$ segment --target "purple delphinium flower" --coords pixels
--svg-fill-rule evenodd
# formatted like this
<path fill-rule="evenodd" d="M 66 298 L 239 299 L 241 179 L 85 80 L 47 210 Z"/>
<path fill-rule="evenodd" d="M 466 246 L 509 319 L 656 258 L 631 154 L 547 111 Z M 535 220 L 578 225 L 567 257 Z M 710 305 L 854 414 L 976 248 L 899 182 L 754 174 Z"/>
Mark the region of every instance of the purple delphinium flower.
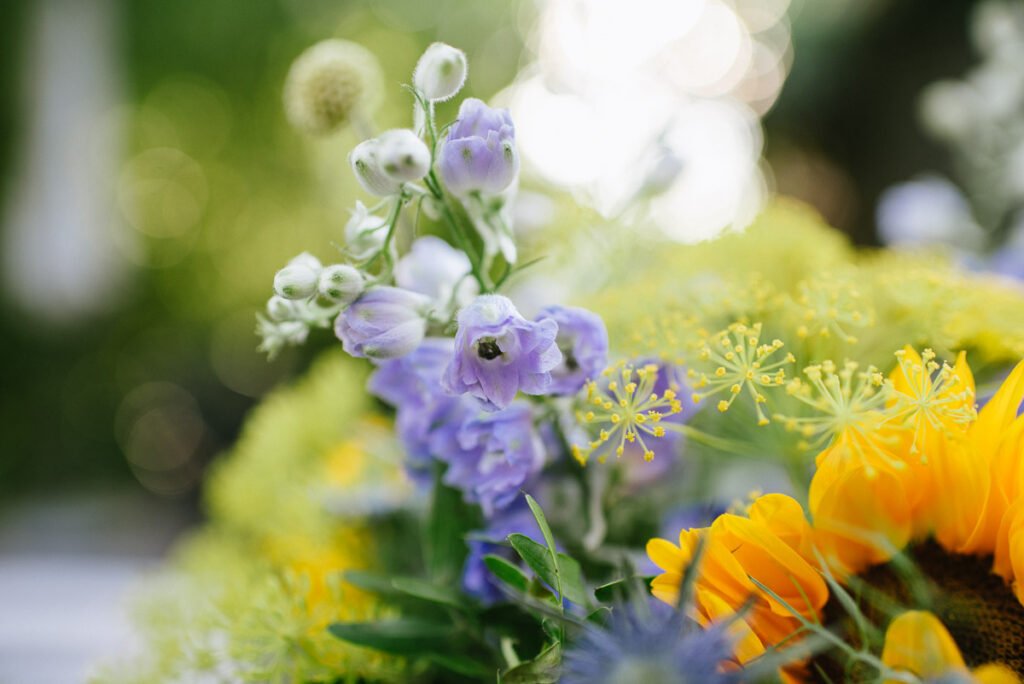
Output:
<path fill-rule="evenodd" d="M 455 249 L 442 239 L 434 236 L 424 236 L 414 241 L 408 253 L 399 260 L 394 271 L 397 286 L 428 296 L 440 308 L 457 308 L 466 304 L 478 291 L 477 282 L 470 275 L 472 266 L 465 252 Z"/>
<path fill-rule="evenodd" d="M 346 352 L 355 357 L 385 359 L 401 357 L 415 350 L 423 340 L 426 332 L 426 316 L 431 307 L 430 299 L 421 294 L 393 287 L 377 287 L 364 293 L 337 317 L 335 324 L 335 333 L 342 342 Z"/>
<path fill-rule="evenodd" d="M 469 551 L 464 567 L 462 585 L 466 593 L 477 598 L 485 603 L 492 603 L 502 598 L 498 582 L 484 563 L 484 556 L 491 554 L 513 560 L 515 554 L 505 542 L 509 534 L 520 533 L 535 539 L 541 538 L 541 533 L 533 516 L 526 504 L 518 506 L 513 506 L 491 520 L 485 529 L 468 535 L 467 540 Z"/>
<path fill-rule="evenodd" d="M 454 355 L 442 379 L 444 390 L 453 394 L 469 394 L 481 400 L 489 411 L 508 407 L 519 391 L 533 395 L 547 393 L 551 384 L 551 371 L 562 362 L 562 355 L 555 342 L 558 326 L 552 319 L 532 323 L 522 317 L 508 298 L 498 295 L 481 295 L 459 313 Z"/>
<path fill-rule="evenodd" d="M 534 427 L 531 407 L 526 402 L 518 402 L 501 411 L 485 411 L 477 400 L 462 396 L 458 408 L 445 416 L 445 423 L 431 433 L 430 447 L 435 456 L 449 465 L 443 479 L 445 483 L 461 491 L 467 502 L 479 504 L 486 517 L 492 518 L 496 511 L 507 506 L 518 496 L 520 489 L 539 473 L 544 464 L 544 450 Z"/>
<path fill-rule="evenodd" d="M 541 311 L 536 318 L 537 321 L 552 319 L 558 324 L 556 343 L 563 356 L 563 362 L 552 371 L 552 381 L 549 393 L 559 395 L 572 395 L 579 391 L 588 379 L 594 378 L 606 367 L 608 360 L 608 337 L 606 328 L 601 318 L 588 310 L 576 307 L 550 306 Z"/>
<path fill-rule="evenodd" d="M 396 409 L 396 429 L 405 449 L 409 466 L 414 476 L 423 475 L 433 458 L 430 448 L 430 433 L 458 407 L 460 399 L 444 393 L 441 388 L 440 381 L 444 369 L 451 357 L 454 344 L 450 338 L 426 338 L 418 348 L 404 357 L 381 361 L 368 383 L 368 391 Z"/>
<path fill-rule="evenodd" d="M 605 628 L 589 624 L 564 656 L 561 683 L 570 684 L 731 684 L 741 681 L 741 672 L 725 672 L 720 665 L 732 657 L 734 643 L 725 625 L 713 625 L 705 630 L 679 612 L 659 602 L 653 601 L 648 604 L 628 604 L 614 609 Z"/>
<path fill-rule="evenodd" d="M 462 196 L 477 192 L 488 195 L 496 195 L 506 189 L 516 177 L 519 169 L 519 157 L 515 144 L 514 127 L 508 109 L 492 109 L 479 99 L 468 98 L 461 104 L 457 121 L 450 129 L 439 156 L 438 165 L 446 186 L 455 195 Z"/>

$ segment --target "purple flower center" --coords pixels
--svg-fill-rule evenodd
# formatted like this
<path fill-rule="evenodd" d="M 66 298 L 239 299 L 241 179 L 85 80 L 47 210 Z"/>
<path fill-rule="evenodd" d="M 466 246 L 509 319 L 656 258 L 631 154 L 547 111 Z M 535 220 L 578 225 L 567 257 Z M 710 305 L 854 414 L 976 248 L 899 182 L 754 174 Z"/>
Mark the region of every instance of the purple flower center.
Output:
<path fill-rule="evenodd" d="M 499 346 L 496 339 L 492 338 L 482 338 L 477 345 L 477 351 L 479 358 L 490 361 L 500 356 L 504 353 Z"/>

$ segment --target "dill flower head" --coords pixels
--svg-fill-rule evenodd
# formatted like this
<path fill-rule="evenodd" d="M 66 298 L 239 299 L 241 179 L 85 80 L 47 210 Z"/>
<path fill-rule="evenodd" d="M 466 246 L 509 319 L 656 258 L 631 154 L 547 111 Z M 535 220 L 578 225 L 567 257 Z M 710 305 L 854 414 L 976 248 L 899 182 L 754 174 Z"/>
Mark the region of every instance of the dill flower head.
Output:
<path fill-rule="evenodd" d="M 692 398 L 695 403 L 716 395 L 723 395 L 728 398 L 720 399 L 716 406 L 721 413 L 727 411 L 742 392 L 748 394 L 755 407 L 758 425 L 768 425 L 769 419 L 762 406 L 768 401 L 762 390 L 783 386 L 786 381 L 785 366 L 795 362 L 794 356 L 788 353 L 783 356 L 778 353 L 785 346 L 781 340 L 776 339 L 766 345 L 761 342 L 762 324 L 733 323 L 728 328 L 706 338 L 699 350 L 699 358 L 706 365 L 710 365 L 709 372 L 688 371 L 694 391 Z"/>
<path fill-rule="evenodd" d="M 872 365 L 862 371 L 856 362 L 847 360 L 840 369 L 833 361 L 828 360 L 804 368 L 805 380 L 794 378 L 785 385 L 787 393 L 801 403 L 806 412 L 791 416 L 777 413 L 773 418 L 801 437 L 798 448 L 802 450 L 821 449 L 834 439 L 841 436 L 859 445 L 871 445 L 868 435 L 877 429 L 883 409 L 891 391 L 891 382 Z"/>
<path fill-rule="evenodd" d="M 973 376 L 966 364 L 966 354 L 960 353 L 955 366 L 936 361 L 936 352 L 926 348 L 920 355 L 911 346 L 895 352 L 898 365 L 892 376 L 893 391 L 890 401 L 890 420 L 898 425 L 906 427 L 914 432 L 909 453 L 916 454 L 927 448 L 926 436 L 930 430 L 943 431 L 951 435 L 962 435 L 977 416 Z M 921 457 L 927 459 L 927 454 L 922 452 Z"/>
<path fill-rule="evenodd" d="M 330 39 L 318 43 L 304 51 L 293 63 L 287 76 L 284 89 L 284 101 L 287 118 L 295 128 L 317 136 L 331 133 L 345 125 L 358 110 L 370 111 L 378 104 L 383 80 L 381 67 L 375 56 L 362 46 L 346 40 Z"/>
<path fill-rule="evenodd" d="M 850 330 L 873 326 L 873 312 L 860 291 L 851 280 L 825 276 L 803 281 L 799 284 L 795 302 L 799 311 L 801 320 L 796 331 L 800 338 L 814 337 L 835 337 L 850 344 L 858 343 L 858 339 Z"/>
<path fill-rule="evenodd" d="M 667 371 L 656 364 L 648 364 L 638 367 L 622 361 L 602 371 L 600 380 L 591 380 L 585 386 L 583 403 L 576 413 L 577 421 L 583 426 L 597 431 L 594 439 L 585 444 L 572 444 L 572 454 L 579 463 L 585 465 L 594 454 L 602 464 L 611 452 L 620 458 L 629 446 L 635 445 L 640 449 L 645 460 L 650 461 L 655 457 L 654 444 L 667 435 L 665 418 L 683 413 L 682 402 L 677 398 L 678 386 L 674 389 L 671 382 L 664 382 Z"/>

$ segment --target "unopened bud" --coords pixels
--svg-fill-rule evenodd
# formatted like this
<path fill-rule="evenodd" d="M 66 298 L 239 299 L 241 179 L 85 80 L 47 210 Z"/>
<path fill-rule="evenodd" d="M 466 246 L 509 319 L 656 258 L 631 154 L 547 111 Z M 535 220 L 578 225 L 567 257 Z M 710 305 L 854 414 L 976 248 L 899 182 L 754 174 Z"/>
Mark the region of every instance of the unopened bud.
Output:
<path fill-rule="evenodd" d="M 291 301 L 275 294 L 268 300 L 266 308 L 268 316 L 275 322 L 280 322 L 292 320 L 296 317 L 296 311 L 295 304 Z"/>
<path fill-rule="evenodd" d="M 382 197 L 398 194 L 401 188 L 402 182 L 391 177 L 382 168 L 379 155 L 380 143 L 379 139 L 369 139 L 356 146 L 349 155 L 349 160 L 357 179 L 362 187 L 371 194 Z"/>
<path fill-rule="evenodd" d="M 276 273 L 274 280 L 274 292 L 285 299 L 294 300 L 306 299 L 316 292 L 319 275 L 318 271 L 301 264 L 290 264 Z"/>
<path fill-rule="evenodd" d="M 307 252 L 303 252 L 292 259 L 288 262 L 288 265 L 293 265 L 302 266 L 318 272 L 323 268 L 321 262 L 313 255 Z"/>
<path fill-rule="evenodd" d="M 427 329 L 426 315 L 431 306 L 430 300 L 423 295 L 394 287 L 378 287 L 367 291 L 339 315 L 335 323 L 335 333 L 342 342 L 346 352 L 353 356 L 382 359 L 395 358 L 411 353 L 423 340 Z"/>
<path fill-rule="evenodd" d="M 468 67 L 465 52 L 444 43 L 436 42 L 429 46 L 418 61 L 413 77 L 413 82 L 416 89 L 430 101 L 446 101 L 460 91 L 466 79 Z"/>
<path fill-rule="evenodd" d="M 430 171 L 431 157 L 430 152 L 426 144 L 412 131 L 408 129 L 393 129 L 382 134 L 378 137 L 379 145 L 377 153 L 380 164 L 386 174 L 395 180 L 410 182 L 422 179 Z"/>
<path fill-rule="evenodd" d="M 382 218 L 371 213 L 362 202 L 357 201 L 351 217 L 345 227 L 346 252 L 355 260 L 360 261 L 367 259 L 380 250 L 386 238 L 386 221 Z"/>
<path fill-rule="evenodd" d="M 318 289 L 320 295 L 334 302 L 345 304 L 349 304 L 353 301 L 363 292 L 364 280 L 362 273 L 354 267 L 343 264 L 336 264 L 325 268 L 320 275 Z"/>

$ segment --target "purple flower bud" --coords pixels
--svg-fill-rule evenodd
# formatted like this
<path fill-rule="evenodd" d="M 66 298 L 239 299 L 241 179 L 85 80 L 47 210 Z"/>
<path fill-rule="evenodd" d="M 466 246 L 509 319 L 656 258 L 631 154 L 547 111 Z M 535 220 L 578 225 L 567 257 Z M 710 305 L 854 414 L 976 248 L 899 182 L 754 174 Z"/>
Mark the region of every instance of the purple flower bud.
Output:
<path fill-rule="evenodd" d="M 399 260 L 394 270 L 395 281 L 398 286 L 430 297 L 440 307 L 453 306 L 453 310 L 466 304 L 479 290 L 476 281 L 470 277 L 471 267 L 469 259 L 464 252 L 455 249 L 442 239 L 434 236 L 425 236 L 414 241 L 409 252 Z"/>
<path fill-rule="evenodd" d="M 479 504 L 488 519 L 498 510 L 508 506 L 519 494 L 521 488 L 544 467 L 543 446 L 534 428 L 531 408 L 525 401 L 517 402 L 502 411 L 489 412 L 471 398 L 465 397 L 460 401 L 460 411 L 448 415 L 448 422 L 437 429 L 431 436 L 431 451 L 449 465 L 444 477 L 445 483 L 462 491 L 467 502 Z"/>
<path fill-rule="evenodd" d="M 481 295 L 459 313 L 454 354 L 442 379 L 443 389 L 452 394 L 469 394 L 481 400 L 489 411 L 508 407 L 519 391 L 535 395 L 547 393 L 551 384 L 551 371 L 562 362 L 562 354 L 555 343 L 558 327 L 553 319 L 531 322 L 522 317 L 508 298 L 498 295 Z"/>
<path fill-rule="evenodd" d="M 510 185 L 518 173 L 520 162 L 514 139 L 514 127 L 508 109 L 492 109 L 479 99 L 469 98 L 462 102 L 456 123 L 451 127 L 439 157 L 438 166 L 448 189 L 457 196 L 462 196 L 475 192 L 487 195 L 497 195 Z"/>
<path fill-rule="evenodd" d="M 335 331 L 346 352 L 355 357 L 385 359 L 403 356 L 415 350 L 423 340 L 426 332 L 426 317 L 431 305 L 430 300 L 422 295 L 395 287 L 379 287 L 367 291 L 338 316 L 335 323 Z"/>
<path fill-rule="evenodd" d="M 606 328 L 601 318 L 588 310 L 575 307 L 549 306 L 541 311 L 537 317 L 536 321 L 553 320 L 558 326 L 556 343 L 563 356 L 563 362 L 552 371 L 552 381 L 550 393 L 560 395 L 572 395 L 579 391 L 588 379 L 595 378 L 606 367 L 608 360 L 608 337 Z"/>

